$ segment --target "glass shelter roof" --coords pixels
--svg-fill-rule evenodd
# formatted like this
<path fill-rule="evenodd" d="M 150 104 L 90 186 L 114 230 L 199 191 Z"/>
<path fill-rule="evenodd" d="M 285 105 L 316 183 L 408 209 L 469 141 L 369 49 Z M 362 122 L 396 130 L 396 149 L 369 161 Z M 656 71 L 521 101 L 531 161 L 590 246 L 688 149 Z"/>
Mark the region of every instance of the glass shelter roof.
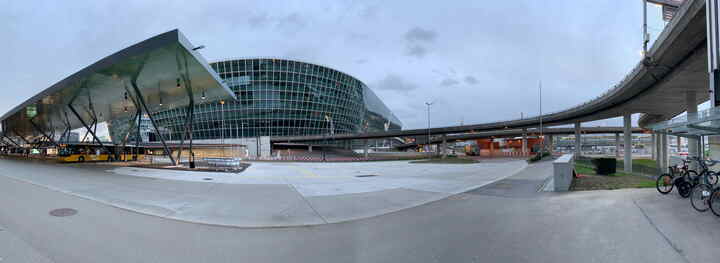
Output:
<path fill-rule="evenodd" d="M 71 111 L 69 104 L 86 123 L 95 118 L 97 123 L 117 119 L 132 119 L 139 105 L 138 95 L 142 96 L 149 112 L 153 113 L 157 111 L 189 106 L 191 95 L 196 103 L 205 99 L 214 100 L 235 98 L 235 96 L 181 32 L 176 29 L 150 38 L 110 55 L 62 80 L 22 103 L 0 117 L 2 132 L 9 136 L 22 136 L 28 138 L 45 134 L 61 134 L 68 126 L 72 129 L 84 127 L 82 123 Z"/>
<path fill-rule="evenodd" d="M 680 116 L 667 121 L 661 122 L 647 126 L 655 132 L 662 133 L 684 137 L 694 137 L 712 135 L 720 135 L 720 106 L 695 113 L 689 113 L 683 116 Z"/>

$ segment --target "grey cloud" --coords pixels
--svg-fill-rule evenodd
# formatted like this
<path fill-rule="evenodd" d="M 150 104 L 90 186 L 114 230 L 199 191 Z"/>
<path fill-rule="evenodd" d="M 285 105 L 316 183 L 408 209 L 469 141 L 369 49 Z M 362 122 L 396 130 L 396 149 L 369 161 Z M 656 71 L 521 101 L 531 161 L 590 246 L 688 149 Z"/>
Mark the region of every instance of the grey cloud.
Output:
<path fill-rule="evenodd" d="M 318 56 L 318 52 L 317 51 L 318 49 L 310 47 L 304 47 L 300 46 L 302 47 L 295 47 L 285 52 L 284 52 L 283 56 L 288 58 L 312 61 L 316 61 Z"/>
<path fill-rule="evenodd" d="M 200 51 L 207 60 L 252 56 L 285 56 L 324 64 L 355 76 L 369 84 L 389 78 L 390 85 L 378 95 L 391 109 L 408 111 L 402 118 L 406 128 L 424 127 L 424 108 L 409 108 L 408 104 L 421 106 L 429 98 L 447 98 L 449 106 L 433 105 L 433 125 L 440 125 L 471 111 L 494 113 L 465 115 L 465 122 L 469 124 L 518 117 L 520 112 L 537 112 L 537 80 L 543 78 L 544 111 L 561 110 L 592 98 L 620 81 L 639 60 L 634 43 L 640 43 L 636 28 L 626 26 L 638 20 L 637 5 L 604 1 L 559 0 L 552 3 L 561 11 L 549 17 L 540 0 L 508 1 L 470 1 L 455 5 L 434 2 L 420 5 L 411 1 L 387 1 L 371 5 L 364 1 L 332 1 L 333 8 L 323 11 L 324 1 L 251 1 L 243 3 L 236 1 L 198 2 L 191 7 L 178 2 L 136 1 L 121 12 L 116 12 L 115 1 L 102 0 L 82 3 L 71 1 L 8 1 L 0 11 L 0 31 L 6 36 L 4 62 L 0 67 L 0 85 L 8 87 L 23 83 L 23 88 L 4 90 L 6 96 L 0 97 L 0 112 L 4 112 L 45 88 L 105 56 L 159 33 L 178 27 L 196 45 L 202 44 L 209 47 Z M 511 103 L 477 103 L 476 97 L 480 95 L 496 100 L 509 94 L 515 94 Z M 436 87 L 446 77 L 460 81 L 449 94 Z M 34 68 L 36 61 L 45 61 L 43 70 L 28 77 L 23 69 Z M 518 61 L 530 61 L 543 67 L 518 67 Z M 650 26 L 664 27 L 660 18 Z M 494 88 L 479 91 L 478 84 Z M 584 86 L 583 92 L 573 92 L 577 86 Z M 458 74 L 448 74 L 452 66 Z M 54 21 L 64 22 L 48 28 Z M 396 79 L 386 77 L 393 71 Z M 443 69 L 435 75 L 431 69 Z M 587 28 L 593 28 L 592 34 L 587 33 Z M 508 11 L 518 15 L 509 17 Z"/>
<path fill-rule="evenodd" d="M 360 13 L 360 17 L 366 19 L 372 19 L 377 17 L 377 13 L 379 12 L 379 8 L 378 7 L 373 5 L 374 6 L 368 6 L 362 9 Z"/>
<path fill-rule="evenodd" d="M 297 13 L 293 13 L 279 19 L 281 20 L 278 23 L 279 26 L 283 27 L 287 26 L 291 26 L 304 27 L 307 22 L 301 15 Z"/>
<path fill-rule="evenodd" d="M 443 86 L 447 87 L 456 85 L 460 83 L 459 81 L 451 78 L 447 78 L 443 80 L 442 80 L 440 84 L 442 86 Z"/>
<path fill-rule="evenodd" d="M 419 45 L 409 45 L 406 52 L 407 55 L 419 58 L 423 58 L 428 52 L 427 48 L 424 47 Z"/>
<path fill-rule="evenodd" d="M 256 28 L 265 26 L 269 21 L 267 14 L 258 14 L 256 15 L 251 15 L 248 19 L 247 21 L 250 26 Z"/>
<path fill-rule="evenodd" d="M 406 55 L 412 56 L 418 58 L 423 58 L 429 51 L 426 45 L 427 44 L 434 41 L 438 35 L 434 31 L 418 27 L 414 27 L 405 33 L 404 37 L 407 43 L 406 51 Z"/>
<path fill-rule="evenodd" d="M 431 42 L 435 40 L 437 36 L 436 32 L 418 27 L 415 27 L 405 33 L 405 38 L 407 41 L 416 42 Z"/>
<path fill-rule="evenodd" d="M 394 74 L 388 74 L 387 76 L 374 84 L 371 88 L 383 90 L 391 90 L 403 92 L 408 92 L 414 90 L 418 88 L 415 84 L 408 82 L 398 75 Z"/>
<path fill-rule="evenodd" d="M 474 85 L 478 83 L 478 81 L 475 77 L 471 76 L 466 76 L 464 79 L 465 83 L 466 83 L 470 85 Z"/>
<path fill-rule="evenodd" d="M 306 18 L 297 13 L 293 13 L 286 16 L 282 17 L 278 20 L 277 26 L 279 29 L 294 33 L 294 32 L 304 28 L 308 23 Z"/>

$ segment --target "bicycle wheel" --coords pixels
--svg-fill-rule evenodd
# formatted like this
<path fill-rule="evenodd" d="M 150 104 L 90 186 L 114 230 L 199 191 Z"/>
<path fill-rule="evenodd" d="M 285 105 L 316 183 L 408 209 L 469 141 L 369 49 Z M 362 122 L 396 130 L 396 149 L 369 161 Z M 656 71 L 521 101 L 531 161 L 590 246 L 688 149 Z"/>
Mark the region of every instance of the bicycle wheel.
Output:
<path fill-rule="evenodd" d="M 657 178 L 656 185 L 656 189 L 662 194 L 667 194 L 671 192 L 674 186 L 673 183 L 673 177 L 669 174 L 662 174 Z"/>
<path fill-rule="evenodd" d="M 685 180 L 683 180 L 678 183 L 678 192 L 680 196 L 684 198 L 688 198 L 690 196 L 692 188 L 693 187 L 691 183 Z"/>
<path fill-rule="evenodd" d="M 706 174 L 705 179 L 706 183 L 710 185 L 714 185 L 718 183 L 719 178 L 717 173 L 710 171 Z"/>
<path fill-rule="evenodd" d="M 698 183 L 700 182 L 700 176 L 696 171 L 692 170 L 688 170 L 685 177 L 688 182 L 693 186 Z"/>
<path fill-rule="evenodd" d="M 711 196 L 712 189 L 710 185 L 706 184 L 697 184 L 692 190 L 690 197 L 693 208 L 700 212 L 704 212 L 708 210 L 710 205 L 709 204 L 709 200 Z"/>
<path fill-rule="evenodd" d="M 709 202 L 709 206 L 711 210 L 716 216 L 720 217 L 720 188 L 716 188 L 711 192 L 711 196 Z"/>

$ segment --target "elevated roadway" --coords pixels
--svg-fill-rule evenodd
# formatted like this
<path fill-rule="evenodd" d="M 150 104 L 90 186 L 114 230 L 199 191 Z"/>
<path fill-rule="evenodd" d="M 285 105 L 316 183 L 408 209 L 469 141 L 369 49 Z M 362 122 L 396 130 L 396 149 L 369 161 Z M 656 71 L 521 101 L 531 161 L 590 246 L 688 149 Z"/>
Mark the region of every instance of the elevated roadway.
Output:
<path fill-rule="evenodd" d="M 540 133 L 538 129 L 532 129 L 524 131 L 516 129 L 517 130 L 501 130 L 495 131 L 474 133 L 453 135 L 449 135 L 444 138 L 438 137 L 432 137 L 431 144 L 439 144 L 444 142 L 450 142 L 492 138 L 508 138 L 517 137 L 525 135 L 530 136 L 538 136 Z M 581 134 L 618 134 L 623 132 L 623 127 L 586 127 L 581 130 Z M 566 135 L 575 133 L 575 128 L 547 128 L 543 130 L 543 135 Z M 398 145 L 397 148 L 407 148 L 416 146 L 419 144 L 426 144 L 427 141 L 426 137 L 419 136 L 417 142 Z M 632 133 L 644 133 L 645 131 L 640 128 L 633 128 Z"/>
<path fill-rule="evenodd" d="M 707 66 L 705 0 L 690 0 L 681 6 L 675 17 L 665 28 L 648 52 L 646 59 L 641 59 L 633 69 L 616 85 L 603 94 L 587 102 L 565 110 L 542 115 L 542 123 L 548 125 L 559 125 L 586 122 L 624 116 L 635 113 L 642 113 L 639 125 L 644 128 L 647 124 L 671 118 L 687 110 L 687 98 L 691 96 L 695 104 L 709 100 Z M 437 134 L 470 133 L 511 129 L 534 128 L 540 125 L 540 117 L 491 122 L 479 124 L 430 128 L 429 134 Z M 412 129 L 408 130 L 355 134 L 333 135 L 332 139 L 367 139 L 391 137 L 414 136 L 428 134 L 428 129 Z M 274 142 L 295 142 L 330 139 L 332 136 L 306 136 L 304 137 L 277 137 L 270 139 Z M 583 92 L 583 87 L 577 87 L 578 92 Z"/>

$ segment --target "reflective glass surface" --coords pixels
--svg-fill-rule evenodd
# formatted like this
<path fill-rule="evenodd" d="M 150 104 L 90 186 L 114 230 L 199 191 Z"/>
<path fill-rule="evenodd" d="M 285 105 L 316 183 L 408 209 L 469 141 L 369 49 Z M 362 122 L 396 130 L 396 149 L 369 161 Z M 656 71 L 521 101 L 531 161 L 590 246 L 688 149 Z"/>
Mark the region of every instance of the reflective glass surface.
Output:
<path fill-rule="evenodd" d="M 354 133 L 369 131 L 395 130 L 400 129 L 402 124 L 366 85 L 352 76 L 327 67 L 291 60 L 266 58 L 238 59 L 210 63 L 225 83 L 237 95 L 237 100 L 225 100 L 224 104 L 217 100 L 201 100 L 195 106 L 193 139 L 210 139 L 267 136 L 301 136 L 308 135 Z M 180 139 L 186 109 L 178 109 L 162 111 L 155 114 L 161 128 L 173 134 L 163 134 L 169 139 Z"/>

